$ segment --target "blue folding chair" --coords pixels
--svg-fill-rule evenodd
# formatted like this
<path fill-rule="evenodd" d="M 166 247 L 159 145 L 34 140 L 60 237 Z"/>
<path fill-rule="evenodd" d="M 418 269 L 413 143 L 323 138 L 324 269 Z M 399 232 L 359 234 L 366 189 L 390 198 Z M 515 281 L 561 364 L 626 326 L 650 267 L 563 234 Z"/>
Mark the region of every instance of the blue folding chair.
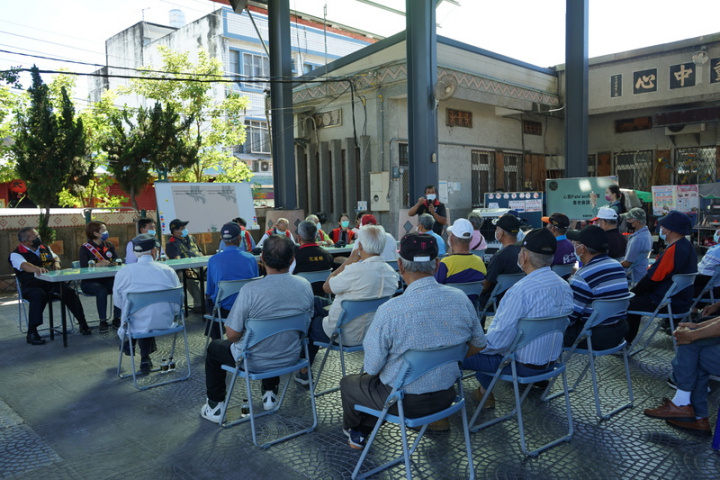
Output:
<path fill-rule="evenodd" d="M 563 362 L 567 365 L 574 354 L 586 355 L 588 359 L 586 365 L 569 391 L 572 393 L 590 369 L 596 413 L 600 420 L 606 420 L 616 413 L 633 406 L 634 398 L 629 366 L 627 343 L 624 339 L 620 344 L 612 348 L 598 351 L 594 350 L 592 344 L 592 329 L 601 324 L 607 319 L 620 316 L 625 317 L 629 303 L 634 294 L 630 293 L 627 297 L 616 299 L 595 300 L 592 304 L 593 311 L 572 346 L 564 348 L 565 354 Z M 616 408 L 607 414 L 602 413 L 599 396 L 597 373 L 595 365 L 595 358 L 611 355 L 621 351 L 623 355 L 628 392 L 629 402 Z M 555 377 L 549 384 L 541 398 L 545 400 L 551 400 L 562 394 L 562 392 L 548 395 L 557 377 Z M 588 348 L 582 349 L 577 346 L 586 340 Z"/>
<path fill-rule="evenodd" d="M 476 282 L 454 283 L 448 283 L 445 285 L 456 288 L 462 291 L 469 297 L 473 295 L 475 296 L 474 305 L 477 312 L 479 309 L 479 304 L 478 299 L 483 289 L 483 281 L 474 281 Z"/>
<path fill-rule="evenodd" d="M 324 283 L 329 277 L 332 272 L 332 269 L 328 269 L 326 270 L 317 271 L 311 272 L 299 272 L 295 273 L 296 276 L 304 278 L 311 284 L 322 282 Z M 331 294 L 327 294 L 326 297 L 331 301 Z"/>
<path fill-rule="evenodd" d="M 400 274 L 398 264 L 398 260 L 385 261 L 386 263 L 398 273 L 398 288 L 395 293 L 396 296 L 403 293 L 406 286 L 404 280 Z"/>
<path fill-rule="evenodd" d="M 646 348 L 655 335 L 662 327 L 662 322 L 657 322 L 654 329 L 642 347 L 637 348 L 644 334 L 653 323 L 655 319 L 669 319 L 671 332 L 674 332 L 676 323 L 680 323 L 684 319 L 690 316 L 691 308 L 683 312 L 673 312 L 671 303 L 673 297 L 687 288 L 692 288 L 697 273 L 692 273 L 688 274 L 677 274 L 672 277 L 672 284 L 654 311 L 628 311 L 628 314 L 646 316 L 650 317 L 649 320 L 637 335 L 631 346 L 629 355 L 633 356 Z M 676 341 L 674 335 L 671 335 L 674 350 L 677 350 Z M 665 308 L 667 308 L 667 313 L 660 313 Z"/>
<path fill-rule="evenodd" d="M 224 428 L 250 421 L 253 442 L 257 447 L 264 448 L 314 430 L 317 425 L 317 416 L 312 378 L 308 360 L 309 356 L 306 335 L 310 322 L 310 317 L 308 313 L 277 318 L 247 319 L 245 323 L 245 332 L 242 338 L 242 356 L 234 366 L 222 365 L 222 369 L 232 374 L 231 380 L 226 400 L 221 411 L 220 425 Z M 258 443 L 256 427 L 256 419 L 276 412 L 281 408 L 292 376 L 288 376 L 277 404 L 272 410 L 256 413 L 252 399 L 251 380 L 260 380 L 268 378 L 277 377 L 295 372 L 302 368 L 308 368 L 311 406 L 313 421 L 311 426 L 263 444 Z M 298 334 L 305 353 L 305 358 L 301 358 L 287 366 L 266 370 L 254 370 L 253 365 L 253 358 L 262 341 L 285 332 L 294 332 Z M 245 396 L 248 400 L 249 408 L 249 415 L 227 423 L 227 411 L 234 388 L 238 377 L 245 378 Z"/>
<path fill-rule="evenodd" d="M 534 341 L 557 342 L 561 345 L 563 335 L 568 323 L 567 314 L 562 316 L 539 318 L 523 318 L 518 321 L 517 327 L 518 331 L 512 343 L 495 373 L 469 424 L 473 433 L 517 415 L 522 453 L 529 456 L 537 456 L 541 452 L 562 442 L 568 442 L 572 439 L 573 431 L 573 425 L 566 374 L 566 367 L 562 360 L 562 354 L 557 359 L 550 371 L 529 376 L 520 376 L 517 372 L 516 352 Z M 531 389 L 533 383 L 550 379 L 562 375 L 568 430 L 567 434 L 532 451 L 528 451 L 526 443 L 522 413 L 522 404 Z M 513 382 L 515 401 L 515 407 L 510 413 L 475 426 L 475 422 L 482 411 L 489 396 L 498 380 Z M 521 397 L 519 390 L 519 384 L 527 385 Z M 511 366 L 511 374 L 504 374 L 503 371 L 506 366 Z M 548 358 L 548 363 L 552 362 L 553 358 Z"/>
<path fill-rule="evenodd" d="M 244 286 L 252 281 L 259 279 L 261 277 L 254 277 L 256 278 L 218 281 L 218 291 L 213 309 L 211 313 L 203 316 L 208 322 L 205 332 L 206 333 L 205 354 L 207 354 L 207 348 L 211 338 L 210 333 L 215 323 L 219 323 L 219 329 L 221 337 L 224 335 L 224 319 L 222 318 L 221 307 L 222 301 L 229 297 L 238 293 Z"/>
<path fill-rule="evenodd" d="M 516 283 L 525 277 L 525 273 L 517 273 L 515 274 L 500 274 L 497 278 L 497 282 L 494 287 L 489 298 L 479 315 L 482 324 L 484 325 L 485 318 L 488 312 L 496 312 L 500 298 L 504 293 Z M 489 306 L 492 306 L 492 310 L 490 310 Z"/>
<path fill-rule="evenodd" d="M 569 277 L 573 272 L 575 267 L 575 263 L 571 263 L 569 264 L 557 264 L 551 266 L 552 271 L 562 278 Z"/>
<path fill-rule="evenodd" d="M 693 299 L 693 302 L 690 308 L 692 312 L 700 303 L 707 304 L 711 304 L 715 303 L 714 289 L 715 291 L 714 285 L 720 281 L 720 266 L 718 266 L 713 274 L 701 291 L 699 295 Z M 709 296 L 708 299 L 704 297 Z"/>
<path fill-rule="evenodd" d="M 339 352 L 342 377 L 346 375 L 345 361 L 344 354 L 363 351 L 363 344 L 347 346 L 343 344 L 343 329 L 351 322 L 366 314 L 374 313 L 378 307 L 390 299 L 392 297 L 382 297 L 377 299 L 359 300 L 342 300 L 341 305 L 341 311 L 334 330 L 330 338 L 329 342 L 323 342 L 315 341 L 314 345 L 325 348 L 325 353 L 317 373 L 316 378 L 315 389 L 319 384 L 320 379 L 330 351 L 335 351 Z M 315 396 L 319 396 L 339 390 L 339 384 L 338 386 L 316 393 Z"/>
<path fill-rule="evenodd" d="M 381 411 L 360 405 L 354 405 L 355 410 L 378 417 L 378 419 L 351 477 L 353 479 L 368 477 L 404 461 L 407 480 L 412 479 L 410 458 L 424 435 L 429 424 L 450 416 L 460 411 L 462 415 L 462 425 L 468 462 L 469 478 L 473 479 L 475 474 L 465 406 L 464 391 L 459 368 L 455 376 L 456 387 L 458 393 L 450 406 L 440 411 L 423 417 L 409 418 L 405 416 L 403 401 L 406 387 L 425 374 L 447 364 L 456 364 L 462 361 L 467 351 L 467 344 L 458 345 L 427 350 L 409 350 L 402 355 L 404 363 L 402 369 L 392 384 L 392 390 L 387 398 Z M 398 423 L 401 433 L 403 454 L 387 463 L 360 475 L 359 471 L 380 428 L 385 422 Z M 408 448 L 407 427 L 412 428 L 421 427 L 411 448 Z M 389 414 L 389 409 L 397 403 L 398 415 Z"/>
<path fill-rule="evenodd" d="M 124 379 L 132 376 L 135 388 L 142 390 L 180 381 L 186 380 L 190 377 L 191 371 L 187 333 L 185 326 L 184 313 L 182 308 L 184 295 L 182 286 L 169 289 L 145 292 L 132 292 L 128 293 L 122 309 L 123 323 L 121 328 L 124 332 L 123 340 L 129 343 L 132 374 L 122 374 L 123 349 L 120 348 L 117 376 Z M 187 369 L 185 376 L 178 376 L 174 374 L 166 381 L 139 386 L 137 380 L 137 371 L 135 363 L 133 340 L 163 336 L 173 335 L 170 357 L 174 356 L 178 333 L 182 333 L 185 345 L 185 357 Z M 166 303 L 177 308 L 178 312 L 171 325 L 167 328 L 142 333 L 133 331 L 133 315 L 143 308 L 160 303 Z M 160 369 L 153 369 L 154 373 Z"/>

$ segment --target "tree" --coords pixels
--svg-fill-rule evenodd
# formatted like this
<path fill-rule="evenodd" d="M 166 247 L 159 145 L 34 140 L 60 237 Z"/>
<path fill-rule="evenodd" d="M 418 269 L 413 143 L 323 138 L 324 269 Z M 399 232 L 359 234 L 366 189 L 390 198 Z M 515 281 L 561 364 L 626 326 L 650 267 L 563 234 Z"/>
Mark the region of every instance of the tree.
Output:
<path fill-rule="evenodd" d="M 37 205 L 45 209 L 40 214 L 38 232 L 49 242 L 54 240 L 55 232 L 49 226 L 50 208 L 58 203 L 58 196 L 63 188 L 67 188 L 72 184 L 89 180 L 86 143 L 82 120 L 75 117 L 75 110 L 65 87 L 60 88 L 60 104 L 57 113 L 52 104 L 48 87 L 42 80 L 36 66 L 31 69 L 32 85 L 28 90 L 30 97 L 30 107 L 25 111 L 19 111 L 17 115 L 17 126 L 11 151 L 16 163 L 16 168 L 20 177 L 27 182 L 29 195 Z"/>
<path fill-rule="evenodd" d="M 15 129 L 15 112 L 22 107 L 22 97 L 12 92 L 10 88 L 4 86 L 0 86 L 0 183 L 8 182 L 18 177 L 17 176 L 14 159 L 11 155 L 10 140 L 12 137 L 12 133 Z"/>
<path fill-rule="evenodd" d="M 226 89 L 224 101 L 217 101 L 213 95 L 213 84 L 206 81 L 223 78 L 223 64 L 217 59 L 211 58 L 205 50 L 198 51 L 198 60 L 196 64 L 190 61 L 188 52 L 175 52 L 164 46 L 158 46 L 162 59 L 162 64 L 159 68 L 160 73 L 151 66 L 144 68 L 142 80 L 133 80 L 130 86 L 118 89 L 121 94 L 134 93 L 159 102 L 177 112 L 185 123 L 192 118 L 191 127 L 185 132 L 183 140 L 185 145 L 194 144 L 197 149 L 197 161 L 188 169 L 178 172 L 174 177 L 183 180 L 201 182 L 207 180 L 207 176 L 202 172 L 209 168 L 218 168 L 223 172 L 218 181 L 248 181 L 252 174 L 246 164 L 238 160 L 232 153 L 232 148 L 245 142 L 245 129 L 242 118 L 243 111 L 249 106 L 248 99 Z M 178 81 L 168 81 L 167 78 L 182 78 Z"/>

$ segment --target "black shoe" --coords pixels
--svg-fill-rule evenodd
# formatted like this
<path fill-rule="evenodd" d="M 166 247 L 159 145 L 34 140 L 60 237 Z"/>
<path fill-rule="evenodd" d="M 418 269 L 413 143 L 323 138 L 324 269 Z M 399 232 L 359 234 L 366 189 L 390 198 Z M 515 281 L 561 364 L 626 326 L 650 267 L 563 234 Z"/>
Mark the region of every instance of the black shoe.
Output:
<path fill-rule="evenodd" d="M 121 325 L 121 321 L 119 318 L 115 318 L 112 320 L 112 324 L 113 328 L 118 329 L 119 329 Z"/>
<path fill-rule="evenodd" d="M 99 334 L 100 333 L 107 333 L 109 330 L 109 325 L 107 321 L 103 320 L 104 321 L 100 321 L 98 329 Z"/>
<path fill-rule="evenodd" d="M 91 330 L 87 323 L 83 323 L 85 324 L 80 324 L 79 328 L 79 332 L 83 335 L 85 336 L 87 335 L 91 335 Z"/>
<path fill-rule="evenodd" d="M 46 340 L 41 338 L 39 334 L 36 332 L 29 333 L 31 332 L 29 332 L 26 337 L 26 340 L 28 344 L 35 345 L 42 345 L 46 343 Z"/>
<path fill-rule="evenodd" d="M 146 358 L 141 359 L 140 369 L 139 374 L 143 375 L 147 375 L 151 372 L 153 365 L 152 360 L 148 357 Z"/>

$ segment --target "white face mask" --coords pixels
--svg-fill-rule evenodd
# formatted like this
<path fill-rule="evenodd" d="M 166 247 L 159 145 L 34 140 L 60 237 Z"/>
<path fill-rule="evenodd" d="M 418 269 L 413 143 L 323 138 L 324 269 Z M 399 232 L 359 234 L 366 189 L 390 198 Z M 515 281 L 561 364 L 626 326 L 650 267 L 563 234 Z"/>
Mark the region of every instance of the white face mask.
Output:
<path fill-rule="evenodd" d="M 497 230 L 496 231 L 494 235 L 495 241 L 500 242 L 500 240 Z"/>
<path fill-rule="evenodd" d="M 426 197 L 427 200 L 431 202 L 435 200 L 436 198 L 436 194 L 427 194 Z"/>

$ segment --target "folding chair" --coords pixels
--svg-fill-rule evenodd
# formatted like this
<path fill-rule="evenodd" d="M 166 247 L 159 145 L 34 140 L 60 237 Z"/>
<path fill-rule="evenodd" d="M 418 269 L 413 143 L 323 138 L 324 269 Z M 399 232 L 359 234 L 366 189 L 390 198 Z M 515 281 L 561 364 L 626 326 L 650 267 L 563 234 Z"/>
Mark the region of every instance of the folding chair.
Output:
<path fill-rule="evenodd" d="M 654 311 L 628 311 L 628 314 L 646 316 L 650 316 L 649 320 L 636 336 L 635 340 L 630 347 L 630 351 L 629 356 L 633 356 L 646 348 L 652 339 L 662 326 L 662 322 L 657 322 L 656 326 L 649 337 L 641 348 L 638 348 L 641 338 L 655 319 L 669 319 L 671 332 L 675 330 L 675 324 L 690 316 L 691 311 L 690 307 L 686 312 L 673 312 L 671 302 L 673 297 L 688 287 L 692 288 L 696 274 L 691 272 L 690 274 L 677 274 L 672 277 L 672 284 Z M 674 335 L 671 335 L 674 350 L 677 350 L 676 341 Z M 667 313 L 659 313 L 667 306 Z"/>
<path fill-rule="evenodd" d="M 132 376 L 135 388 L 142 390 L 189 379 L 191 372 L 188 341 L 183 308 L 183 286 L 169 289 L 146 292 L 134 292 L 128 293 L 122 309 L 124 334 L 123 341 L 129 342 L 130 358 L 132 374 L 122 374 L 123 349 L 120 348 L 117 376 L 123 379 Z M 133 339 L 139 339 L 173 335 L 172 345 L 170 353 L 171 358 L 174 357 L 177 335 L 182 332 L 185 344 L 185 356 L 187 368 L 187 372 L 184 376 L 172 378 L 168 380 L 148 385 L 139 386 L 137 380 L 137 372 L 135 363 Z M 132 316 L 143 308 L 160 303 L 166 303 L 177 307 L 178 311 L 173 322 L 169 328 L 154 330 L 145 333 L 133 332 Z"/>
<path fill-rule="evenodd" d="M 17 277 L 15 277 L 15 281 L 18 298 L 18 327 L 21 333 L 26 333 L 29 326 L 29 320 L 26 307 L 26 303 L 29 309 L 29 302 L 23 298 L 21 286 Z M 60 298 L 53 296 L 49 306 L 48 314 L 51 319 L 52 317 L 52 303 L 60 302 Z M 71 320 L 74 318 L 71 313 L 67 310 L 70 320 L 70 332 L 74 332 L 74 322 Z M 59 334 L 58 328 L 60 327 L 54 327 L 55 331 Z"/>
<path fill-rule="evenodd" d="M 351 346 L 347 346 L 343 345 L 342 333 L 344 328 L 351 322 L 366 314 L 375 312 L 379 306 L 387 301 L 392 297 L 382 297 L 377 299 L 361 300 L 342 300 L 341 305 L 341 311 L 334 330 L 330 338 L 329 342 L 324 342 L 314 341 L 314 345 L 325 348 L 325 353 L 317 373 L 315 382 L 315 388 L 317 388 L 330 351 L 338 351 L 340 359 L 342 378 L 346 375 L 345 361 L 344 356 L 345 352 L 350 353 L 364 351 L 362 344 Z M 319 396 L 339 390 L 339 384 L 338 386 L 316 393 L 315 396 Z"/>
<path fill-rule="evenodd" d="M 631 263 L 631 265 L 626 268 L 626 274 L 628 278 L 628 281 L 631 287 L 637 283 L 632 280 L 634 267 L 642 261 L 648 259 L 652 251 L 648 250 L 649 251 L 643 251 L 639 252 L 637 257 L 635 261 Z"/>
<path fill-rule="evenodd" d="M 312 432 L 317 427 L 317 416 L 311 370 L 309 366 L 309 357 L 306 334 L 309 327 L 310 319 L 309 314 L 304 313 L 296 315 L 276 318 L 258 319 L 247 319 L 245 323 L 245 333 L 242 338 L 242 345 L 243 357 L 237 361 L 235 366 L 222 365 L 223 369 L 232 374 L 231 380 L 226 400 L 221 411 L 220 425 L 224 428 L 250 421 L 253 442 L 257 447 L 267 448 L 275 444 L 303 434 Z M 260 445 L 257 438 L 256 419 L 278 411 L 282 405 L 292 376 L 288 376 L 277 404 L 274 409 L 256 413 L 252 399 L 251 380 L 260 380 L 292 373 L 303 368 L 308 368 L 310 398 L 313 421 L 312 426 Z M 284 332 L 295 332 L 299 335 L 305 354 L 305 358 L 301 358 L 291 365 L 274 369 L 261 371 L 253 369 L 253 358 L 259 343 L 268 338 Z M 238 377 L 245 378 L 245 393 L 249 406 L 249 415 L 231 422 L 227 422 L 227 409 Z"/>
<path fill-rule="evenodd" d="M 712 443 L 712 448 L 717 451 L 720 451 L 720 408 L 718 411 L 718 416 L 717 418 L 715 431 Z"/>
<path fill-rule="evenodd" d="M 456 288 L 462 291 L 469 297 L 475 294 L 475 298 L 474 305 L 477 313 L 479 309 L 479 303 L 478 298 L 482 292 L 483 286 L 483 281 L 474 281 L 476 282 L 454 283 L 448 283 L 445 285 Z"/>
<path fill-rule="evenodd" d="M 559 264 L 551 266 L 552 271 L 562 278 L 564 278 L 572 274 L 575 267 L 575 263 L 571 263 L 569 264 Z"/>
<path fill-rule="evenodd" d="M 249 282 L 256 280 L 261 277 L 254 277 L 256 278 L 233 280 L 224 280 L 218 282 L 218 291 L 212 313 L 204 315 L 204 319 L 208 321 L 206 329 L 205 354 L 207 354 L 207 348 L 211 338 L 210 333 L 215 323 L 219 323 L 219 328 L 221 339 L 224 334 L 224 320 L 221 313 L 221 305 L 222 301 L 231 296 L 236 294 Z"/>
<path fill-rule="evenodd" d="M 398 262 L 396 259 L 391 261 L 386 261 L 386 263 L 398 273 L 398 288 L 395 293 L 396 296 L 401 295 L 404 291 L 406 285 L 402 277 L 399 272 Z"/>
<path fill-rule="evenodd" d="M 525 273 L 518 273 L 514 274 L 502 274 L 497 276 L 497 282 L 494 287 L 488 300 L 479 315 L 482 324 L 484 325 L 485 319 L 491 305 L 492 305 L 492 312 L 495 312 L 501 296 L 518 281 L 525 277 Z"/>
<path fill-rule="evenodd" d="M 423 375 L 446 364 L 461 362 L 467 351 L 467 344 L 425 350 L 409 350 L 403 354 L 404 366 L 392 385 L 392 391 L 387 398 L 381 411 L 360 405 L 354 405 L 355 410 L 378 417 L 378 419 L 351 477 L 353 479 L 368 477 L 404 461 L 407 480 L 412 479 L 410 458 L 424 435 L 429 424 L 450 416 L 459 411 L 461 412 L 463 431 L 468 462 L 469 476 L 472 480 L 475 476 L 474 465 L 468 427 L 463 386 L 459 368 L 455 376 L 456 386 L 458 393 L 450 406 L 436 413 L 422 417 L 410 418 L 405 417 L 403 401 L 406 387 Z M 360 470 L 380 427 L 386 422 L 398 424 L 401 432 L 403 454 L 395 459 L 368 472 L 359 475 Z M 413 443 L 412 448 L 408 448 L 407 427 L 411 428 L 422 427 Z M 389 414 L 389 409 L 397 403 L 398 415 Z"/>
<path fill-rule="evenodd" d="M 714 290 L 714 285 L 720 281 L 720 266 L 718 266 L 713 274 L 698 296 L 692 300 L 693 302 L 690 308 L 691 312 L 696 308 L 699 303 L 707 303 L 711 304 L 715 303 Z M 705 296 L 709 294 L 709 298 L 705 300 Z"/>
<path fill-rule="evenodd" d="M 304 278 L 312 285 L 312 284 L 321 282 L 325 282 L 332 272 L 332 269 L 328 269 L 326 270 L 310 272 L 301 272 L 295 273 L 296 276 Z M 328 300 L 331 300 L 331 295 L 327 294 L 326 296 Z"/>
<path fill-rule="evenodd" d="M 517 372 L 516 352 L 534 341 L 546 336 L 556 336 L 542 341 L 561 341 L 568 322 L 567 315 L 553 317 L 537 318 L 523 318 L 519 320 L 517 325 L 518 331 L 510 347 L 502 360 L 491 381 L 469 424 L 471 432 L 476 432 L 487 427 L 503 421 L 517 415 L 522 452 L 529 456 L 537 456 L 541 452 L 562 442 L 568 442 L 572 439 L 573 431 L 573 426 L 566 372 L 566 367 L 560 355 L 550 371 L 529 376 L 520 376 Z M 550 379 L 562 375 L 568 430 L 567 434 L 532 451 L 527 450 L 521 406 L 531 389 L 533 383 Z M 515 407 L 510 413 L 475 426 L 475 422 L 482 411 L 489 396 L 498 380 L 513 382 L 515 401 Z M 504 367 L 511 366 L 511 374 L 502 374 Z M 519 390 L 519 384 L 527 385 L 521 397 Z"/>
<path fill-rule="evenodd" d="M 617 299 L 595 300 L 592 304 L 593 311 L 572 346 L 564 348 L 565 354 L 563 362 L 567 365 L 574 354 L 586 355 L 588 360 L 584 368 L 573 385 L 568 391 L 572 393 L 590 369 L 596 413 L 600 420 L 606 420 L 616 413 L 633 406 L 634 398 L 629 367 L 627 343 L 624 339 L 620 344 L 612 348 L 598 351 L 594 350 L 592 344 L 592 329 L 599 325 L 607 319 L 618 316 L 625 317 L 630 300 L 635 295 L 630 292 L 629 296 Z M 628 392 L 629 402 L 617 408 L 606 414 L 602 413 L 599 396 L 597 373 L 595 365 L 595 358 L 611 355 L 622 351 Z M 551 400 L 562 394 L 562 391 L 548 396 L 557 376 L 549 384 L 541 398 L 546 401 Z M 587 339 L 587 348 L 582 349 L 577 346 Z"/>

